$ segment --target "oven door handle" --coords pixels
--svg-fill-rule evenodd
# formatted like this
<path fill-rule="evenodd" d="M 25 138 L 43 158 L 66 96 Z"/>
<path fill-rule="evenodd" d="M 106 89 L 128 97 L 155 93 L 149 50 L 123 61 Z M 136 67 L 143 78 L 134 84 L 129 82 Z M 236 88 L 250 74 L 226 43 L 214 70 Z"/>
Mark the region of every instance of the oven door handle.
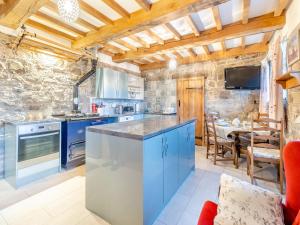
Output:
<path fill-rule="evenodd" d="M 58 132 L 53 132 L 51 133 L 39 135 L 33 135 L 24 137 L 20 137 L 20 140 L 23 140 L 35 138 L 44 137 L 57 135 L 60 133 Z"/>

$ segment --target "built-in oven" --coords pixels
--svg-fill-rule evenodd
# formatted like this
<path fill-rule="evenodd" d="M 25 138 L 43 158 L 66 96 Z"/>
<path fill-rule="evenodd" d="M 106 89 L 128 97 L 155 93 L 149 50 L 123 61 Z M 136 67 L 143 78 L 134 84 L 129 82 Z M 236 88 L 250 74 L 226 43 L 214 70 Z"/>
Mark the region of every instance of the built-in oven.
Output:
<path fill-rule="evenodd" d="M 22 168 L 34 165 L 38 163 L 46 162 L 55 158 L 59 158 L 60 148 L 60 123 L 50 123 L 48 124 L 36 124 L 20 126 L 19 128 L 18 143 L 18 160 L 19 168 Z"/>
<path fill-rule="evenodd" d="M 40 122 L 28 122 L 21 124 L 6 124 L 5 129 L 5 179 L 14 186 L 18 187 L 22 185 L 60 171 L 61 168 L 60 163 L 61 135 L 61 122 L 54 121 L 48 122 L 38 121 Z"/>

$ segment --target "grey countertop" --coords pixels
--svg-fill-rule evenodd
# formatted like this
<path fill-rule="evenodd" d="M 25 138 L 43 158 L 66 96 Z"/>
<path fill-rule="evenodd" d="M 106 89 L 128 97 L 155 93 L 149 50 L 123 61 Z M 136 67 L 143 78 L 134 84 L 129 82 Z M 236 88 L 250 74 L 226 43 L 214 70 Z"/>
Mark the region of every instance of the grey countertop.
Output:
<path fill-rule="evenodd" d="M 179 121 L 177 116 L 159 116 L 152 118 L 148 118 L 139 120 L 120 123 L 116 123 L 98 126 L 94 126 L 88 127 L 88 131 L 93 132 L 128 138 L 139 140 L 144 140 L 160 134 L 165 132 L 195 121 L 195 119 L 191 119 L 182 121 Z"/>

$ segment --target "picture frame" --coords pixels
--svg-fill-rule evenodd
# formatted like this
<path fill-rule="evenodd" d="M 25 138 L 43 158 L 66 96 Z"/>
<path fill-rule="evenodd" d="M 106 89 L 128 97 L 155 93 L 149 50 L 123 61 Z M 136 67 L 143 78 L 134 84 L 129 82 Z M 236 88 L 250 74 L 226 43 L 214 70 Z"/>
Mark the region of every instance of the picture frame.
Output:
<path fill-rule="evenodd" d="M 290 35 L 288 39 L 287 52 L 287 57 L 288 65 L 291 66 L 296 63 L 296 62 L 300 60 L 300 31 L 298 25 L 297 27 Z"/>

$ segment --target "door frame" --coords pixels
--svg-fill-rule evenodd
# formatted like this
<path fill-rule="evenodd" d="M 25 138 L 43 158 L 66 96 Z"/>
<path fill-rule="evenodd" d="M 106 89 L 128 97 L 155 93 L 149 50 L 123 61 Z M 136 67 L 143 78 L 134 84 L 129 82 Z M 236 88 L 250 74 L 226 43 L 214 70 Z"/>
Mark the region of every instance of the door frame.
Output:
<path fill-rule="evenodd" d="M 203 81 L 202 96 L 201 102 L 202 102 L 203 107 L 203 111 L 201 116 L 203 121 L 201 125 L 202 135 L 202 147 L 205 143 L 205 131 L 204 127 L 205 111 L 205 80 L 206 82 L 205 76 L 190 76 L 192 77 L 187 76 L 186 77 L 178 78 L 176 80 L 176 105 L 177 117 L 180 118 L 179 100 L 179 90 L 178 85 L 179 87 L 179 81 L 188 80 L 196 80 L 200 79 Z"/>

